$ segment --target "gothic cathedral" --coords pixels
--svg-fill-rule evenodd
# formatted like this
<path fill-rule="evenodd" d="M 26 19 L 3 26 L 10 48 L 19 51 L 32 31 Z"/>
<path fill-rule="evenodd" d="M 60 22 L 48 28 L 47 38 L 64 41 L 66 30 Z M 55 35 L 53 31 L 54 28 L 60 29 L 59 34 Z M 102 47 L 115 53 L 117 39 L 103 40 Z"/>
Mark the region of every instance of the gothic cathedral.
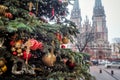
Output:
<path fill-rule="evenodd" d="M 80 33 L 78 37 L 78 41 L 79 47 L 80 50 L 85 53 L 89 53 L 91 56 L 91 58 L 96 59 L 103 59 L 110 58 L 111 52 L 111 47 L 108 40 L 108 30 L 106 26 L 106 17 L 105 13 L 104 8 L 102 5 L 102 4 L 101 0 L 95 0 L 95 5 L 93 9 L 92 24 L 89 20 L 87 16 L 86 15 L 86 19 L 85 19 L 83 24 L 81 24 L 82 20 L 81 15 L 81 11 L 79 7 L 79 0 L 76 0 L 74 3 L 74 4 L 73 8 L 71 12 L 71 16 L 70 20 L 74 22 L 75 22 L 75 25 L 76 23 L 78 30 L 79 28 Z"/>

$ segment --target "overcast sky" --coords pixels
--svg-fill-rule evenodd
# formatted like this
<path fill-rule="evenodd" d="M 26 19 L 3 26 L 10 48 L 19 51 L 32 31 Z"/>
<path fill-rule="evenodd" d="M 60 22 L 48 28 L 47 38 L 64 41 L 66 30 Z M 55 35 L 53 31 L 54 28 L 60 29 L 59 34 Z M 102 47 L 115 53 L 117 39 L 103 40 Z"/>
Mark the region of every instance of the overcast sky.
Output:
<path fill-rule="evenodd" d="M 118 37 L 120 37 L 120 0 L 101 0 L 102 2 L 102 6 L 103 4 L 106 16 L 106 22 L 107 20 L 106 24 L 108 28 L 108 38 L 111 43 L 112 41 L 112 39 Z M 81 11 L 82 21 L 84 21 L 86 14 L 90 20 L 90 22 L 93 14 L 93 9 L 95 2 L 95 0 L 79 0 L 80 3 L 79 4 Z"/>

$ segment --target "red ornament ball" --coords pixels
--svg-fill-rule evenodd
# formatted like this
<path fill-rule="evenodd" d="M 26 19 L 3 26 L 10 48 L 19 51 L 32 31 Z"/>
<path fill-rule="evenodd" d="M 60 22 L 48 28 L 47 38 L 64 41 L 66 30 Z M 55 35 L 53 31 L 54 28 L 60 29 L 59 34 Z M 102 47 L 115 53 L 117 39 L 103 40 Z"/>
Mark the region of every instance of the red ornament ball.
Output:
<path fill-rule="evenodd" d="M 6 17 L 10 19 L 14 18 L 13 17 L 12 13 L 8 12 L 7 12 L 3 15 Z"/>
<path fill-rule="evenodd" d="M 29 12 L 30 17 L 31 16 L 34 16 L 34 13 L 33 12 Z"/>
<path fill-rule="evenodd" d="M 17 55 L 17 52 L 13 52 L 13 55 Z"/>
<path fill-rule="evenodd" d="M 75 63 L 69 60 L 67 60 L 66 64 L 70 70 L 73 70 L 75 66 Z"/>
<path fill-rule="evenodd" d="M 61 45 L 61 48 L 66 48 L 66 46 L 65 45 Z"/>

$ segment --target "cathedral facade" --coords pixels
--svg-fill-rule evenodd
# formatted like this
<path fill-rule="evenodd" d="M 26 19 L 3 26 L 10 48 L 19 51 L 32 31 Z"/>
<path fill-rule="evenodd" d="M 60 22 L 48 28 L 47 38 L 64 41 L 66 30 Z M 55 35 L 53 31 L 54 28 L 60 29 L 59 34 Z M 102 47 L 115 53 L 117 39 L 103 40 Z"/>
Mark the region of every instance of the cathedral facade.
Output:
<path fill-rule="evenodd" d="M 87 53 L 91 55 L 91 58 L 98 59 L 105 59 L 110 57 L 111 53 L 111 47 L 108 40 L 108 29 L 106 25 L 106 17 L 104 9 L 104 5 L 103 7 L 101 0 L 95 0 L 95 5 L 94 3 L 93 12 L 92 21 L 91 23 L 86 15 L 86 19 L 85 19 L 83 24 L 81 24 L 82 20 L 81 14 L 81 10 L 79 6 L 79 0 L 75 0 L 73 8 L 71 12 L 71 16 L 70 20 L 74 22 L 75 22 L 76 25 L 80 32 L 80 35 L 79 33 L 77 39 L 77 43 L 79 46 L 79 50 L 82 52 Z"/>

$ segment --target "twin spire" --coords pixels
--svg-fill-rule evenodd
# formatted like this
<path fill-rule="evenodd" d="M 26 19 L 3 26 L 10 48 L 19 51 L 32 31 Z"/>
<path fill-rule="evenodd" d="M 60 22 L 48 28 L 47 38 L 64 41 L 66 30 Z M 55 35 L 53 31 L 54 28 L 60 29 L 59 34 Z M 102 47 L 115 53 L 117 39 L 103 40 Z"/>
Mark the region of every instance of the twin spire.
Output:
<path fill-rule="evenodd" d="M 80 8 L 79 5 L 79 0 L 75 0 L 74 4 L 73 9 L 79 9 Z M 95 0 L 95 7 L 102 7 L 102 3 L 101 0 Z"/>
<path fill-rule="evenodd" d="M 95 0 L 95 5 L 93 11 L 93 16 L 105 16 L 104 10 L 104 6 L 103 8 L 101 0 Z M 75 0 L 73 7 L 72 12 L 77 12 L 77 10 L 79 14 L 78 15 L 82 14 L 81 13 L 79 5 L 79 1 L 81 0 Z"/>

